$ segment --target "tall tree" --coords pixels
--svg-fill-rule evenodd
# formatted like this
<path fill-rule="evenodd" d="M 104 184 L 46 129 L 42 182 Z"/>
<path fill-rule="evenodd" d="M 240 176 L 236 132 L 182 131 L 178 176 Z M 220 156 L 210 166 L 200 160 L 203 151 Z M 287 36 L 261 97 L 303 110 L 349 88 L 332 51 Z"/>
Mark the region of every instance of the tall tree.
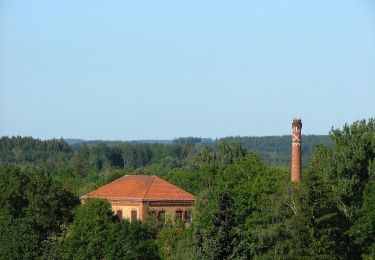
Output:
<path fill-rule="evenodd" d="M 91 199 L 84 204 L 77 208 L 72 225 L 69 228 L 66 236 L 63 242 L 61 253 L 64 259 L 144 259 L 159 259 L 157 248 L 150 231 L 147 226 L 140 222 L 136 221 L 131 223 L 127 220 L 119 220 L 114 214 L 108 201 L 96 199 Z"/>
<path fill-rule="evenodd" d="M 22 171 L 19 167 L 11 166 L 0 166 L 0 258 L 5 259 L 10 259 L 33 258 L 40 257 L 43 253 L 43 242 L 50 237 L 60 233 L 63 226 L 70 222 L 72 218 L 72 208 L 78 203 L 78 199 L 55 183 L 40 170 L 32 168 L 27 168 Z"/>

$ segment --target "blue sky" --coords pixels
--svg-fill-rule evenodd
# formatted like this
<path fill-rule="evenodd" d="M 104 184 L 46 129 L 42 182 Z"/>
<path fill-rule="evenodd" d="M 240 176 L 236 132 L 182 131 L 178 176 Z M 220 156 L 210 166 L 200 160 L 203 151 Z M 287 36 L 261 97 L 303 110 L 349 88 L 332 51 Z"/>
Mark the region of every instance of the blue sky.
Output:
<path fill-rule="evenodd" d="M 327 134 L 332 126 L 341 127 L 344 123 L 375 116 L 375 2 L 370 0 L 264 1 L 35 1 L 2 0 L 0 4 L 0 135 L 26 135 L 45 139 L 55 137 L 93 139 L 169 139 L 181 136 L 222 137 L 232 135 L 248 135 L 253 136 L 290 134 L 292 117 L 301 117 L 303 121 L 303 132 L 311 134 Z"/>

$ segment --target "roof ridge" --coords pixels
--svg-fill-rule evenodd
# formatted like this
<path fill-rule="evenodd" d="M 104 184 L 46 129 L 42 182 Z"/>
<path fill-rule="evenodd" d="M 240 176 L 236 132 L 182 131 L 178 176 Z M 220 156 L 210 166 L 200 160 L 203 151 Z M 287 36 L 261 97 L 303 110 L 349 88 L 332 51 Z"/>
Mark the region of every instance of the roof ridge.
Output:
<path fill-rule="evenodd" d="M 125 175 L 108 183 L 102 186 L 97 189 L 94 189 L 96 190 L 90 192 L 83 195 L 81 196 L 87 196 L 91 193 L 95 191 L 99 190 L 107 186 L 120 180 L 130 175 Z"/>
<path fill-rule="evenodd" d="M 155 175 L 152 176 L 152 181 L 151 181 L 149 186 L 146 191 L 142 199 L 143 200 L 144 200 L 153 183 L 155 179 Z"/>

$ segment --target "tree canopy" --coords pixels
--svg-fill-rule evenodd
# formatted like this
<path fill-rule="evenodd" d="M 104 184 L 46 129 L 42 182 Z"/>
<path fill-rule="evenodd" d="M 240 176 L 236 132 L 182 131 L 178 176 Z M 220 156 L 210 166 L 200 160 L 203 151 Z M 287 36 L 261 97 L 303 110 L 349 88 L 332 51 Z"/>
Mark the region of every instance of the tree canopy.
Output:
<path fill-rule="evenodd" d="M 339 129 L 332 129 L 329 137 L 310 136 L 304 137 L 302 182 L 290 183 L 290 169 L 288 165 L 290 154 L 290 136 L 257 138 L 231 137 L 211 142 L 198 138 L 181 138 L 165 143 L 117 142 L 113 144 L 107 143 L 83 143 L 70 146 L 62 140 L 43 141 L 27 137 L 0 138 L 0 259 L 11 259 L 239 259 L 375 259 L 375 119 L 356 121 Z M 198 196 L 189 228 L 173 219 L 159 225 L 117 219 L 108 202 L 100 200 L 89 200 L 86 204 L 78 205 L 78 196 L 126 174 L 156 174 L 157 175 Z"/>

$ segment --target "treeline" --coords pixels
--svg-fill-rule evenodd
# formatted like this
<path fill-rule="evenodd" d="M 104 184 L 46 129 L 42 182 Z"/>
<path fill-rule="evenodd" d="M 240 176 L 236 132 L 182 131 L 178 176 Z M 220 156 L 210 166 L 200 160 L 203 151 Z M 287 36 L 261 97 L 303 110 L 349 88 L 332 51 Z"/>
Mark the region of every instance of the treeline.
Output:
<path fill-rule="evenodd" d="M 120 220 L 114 216 L 109 202 L 98 200 L 91 201 L 85 205 L 80 206 L 78 197 L 64 189 L 60 185 L 44 174 L 43 170 L 33 167 L 18 167 L 11 165 L 2 165 L 0 171 L 0 259 L 104 259 L 159 259 L 158 249 L 153 235 L 150 228 L 137 221 L 131 223 L 126 220 Z"/>
<path fill-rule="evenodd" d="M 35 163 L 49 161 L 47 160 L 57 161 L 64 161 L 68 160 L 73 152 L 72 147 L 66 143 L 63 139 L 56 139 L 48 140 L 44 141 L 30 137 L 22 137 L 19 136 L 15 137 L 0 137 L 0 163 L 14 163 L 31 162 Z"/>
<path fill-rule="evenodd" d="M 112 167 L 129 169 L 133 169 L 155 163 L 159 163 L 163 158 L 170 157 L 179 160 L 183 160 L 193 155 L 195 151 L 193 146 L 189 145 L 177 145 L 172 144 L 168 145 L 156 144 L 138 144 L 124 143 L 111 147 L 101 143 L 99 143 L 90 148 L 85 144 L 81 145 L 72 156 L 72 163 L 75 165 L 87 166 L 92 169 L 100 170 L 104 167 Z"/>
<path fill-rule="evenodd" d="M 220 141 L 237 142 L 250 151 L 257 153 L 267 165 L 289 165 L 291 156 L 291 138 L 288 134 L 283 136 L 275 136 L 253 137 L 228 137 L 220 139 Z M 328 146 L 332 145 L 331 139 L 329 135 L 302 135 L 302 144 L 301 148 L 302 160 L 303 164 L 306 165 L 310 159 L 313 153 L 313 151 L 316 145 L 321 144 Z"/>
<path fill-rule="evenodd" d="M 96 141 L 88 142 L 74 141 L 72 145 L 67 144 L 63 139 L 56 139 L 43 141 L 29 137 L 16 137 L 0 137 L 0 163 L 14 163 L 20 165 L 32 165 L 40 167 L 56 181 L 60 183 L 67 189 L 78 195 L 86 193 L 122 175 L 140 171 L 145 174 L 156 174 L 168 180 L 176 181 L 181 186 L 193 193 L 199 192 L 203 185 L 197 182 L 203 181 L 199 171 L 201 165 L 224 164 L 230 163 L 234 158 L 249 151 L 256 151 L 266 164 L 281 166 L 288 168 L 290 163 L 290 137 L 232 137 L 214 141 L 206 139 L 191 137 L 175 139 L 168 143 L 162 143 L 120 142 L 121 141 L 105 142 Z M 307 161 L 314 144 L 324 143 L 325 136 L 307 136 L 304 140 L 303 150 L 309 150 L 303 156 L 303 165 L 307 166 Z"/>
<path fill-rule="evenodd" d="M 180 160 L 190 159 L 196 153 L 207 148 L 212 149 L 216 149 L 220 143 L 239 143 L 248 150 L 259 154 L 267 165 L 289 165 L 290 161 L 291 145 L 291 136 L 244 137 L 228 137 L 217 140 L 205 139 L 192 137 L 180 138 L 175 139 L 168 143 L 143 143 L 139 142 L 103 141 L 74 142 L 71 146 L 62 139 L 42 140 L 29 137 L 18 137 L 4 137 L 0 138 L 0 163 L 20 163 L 24 162 L 35 163 L 45 163 L 50 161 L 63 163 L 70 162 L 76 165 L 81 163 L 86 166 L 92 169 L 101 170 L 104 166 L 133 169 L 156 163 L 168 157 Z M 312 154 L 314 147 L 319 144 L 331 145 L 332 143 L 329 136 L 324 136 L 308 135 L 303 137 L 302 155 L 304 163 L 308 161 Z M 83 159 L 86 163 L 82 163 Z"/>
<path fill-rule="evenodd" d="M 96 170 L 82 176 L 73 171 L 71 167 L 62 165 L 51 167 L 43 164 L 19 163 L 15 166 L 7 164 L 0 167 L 0 259 L 36 258 L 41 259 L 253 259 L 375 259 L 375 119 L 357 121 L 340 129 L 332 130 L 330 134 L 332 145 L 321 145 L 314 150 L 312 158 L 302 173 L 302 182 L 291 184 L 289 169 L 285 167 L 266 165 L 258 155 L 248 151 L 239 143 L 221 141 L 213 146 L 205 146 L 189 154 L 190 144 L 183 144 L 187 149 L 182 161 L 172 150 L 167 150 L 166 156 L 147 165 L 134 169 L 126 169 L 117 166 L 113 166 L 107 156 L 101 170 Z M 197 199 L 190 228 L 186 228 L 177 221 L 171 220 L 155 228 L 152 222 L 140 223 L 116 219 L 107 202 L 94 200 L 84 205 L 77 205 L 78 197 L 67 190 L 73 185 L 83 186 L 88 182 L 92 184 L 91 189 L 108 182 L 113 179 L 129 173 L 155 174 L 197 195 Z M 72 158 L 77 155 L 86 156 L 85 162 L 108 151 L 99 145 L 97 152 L 92 146 L 71 152 Z M 75 194 L 82 194 L 78 188 Z"/>
<path fill-rule="evenodd" d="M 312 159 L 302 174 L 302 183 L 290 183 L 290 172 L 280 168 L 268 167 L 254 154 L 241 155 L 235 160 L 221 166 L 216 164 L 206 176 L 213 176 L 211 183 L 202 190 L 196 203 L 196 210 L 192 229 L 180 233 L 178 227 L 164 230 L 168 235 L 162 238 L 164 247 L 160 247 L 161 255 L 166 259 L 374 259 L 375 255 L 375 119 L 357 121 L 351 125 L 345 125 L 342 130 L 338 129 L 331 131 L 333 146 L 320 145 L 315 151 Z"/>
<path fill-rule="evenodd" d="M 147 144 L 122 142 L 112 146 L 99 142 L 94 145 L 90 146 L 85 143 L 78 145 L 69 146 L 63 139 L 56 139 L 44 141 L 30 137 L 18 137 L 4 137 L 0 138 L 0 163 L 21 163 L 25 162 L 32 163 L 45 163 L 51 161 L 59 163 L 64 162 L 85 160 L 89 167 L 94 169 L 101 170 L 104 166 L 108 166 L 133 169 L 138 167 L 157 162 L 166 157 L 171 157 L 180 160 L 187 158 L 189 154 L 194 152 L 194 147 L 188 139 L 183 138 L 177 139 L 175 143 L 171 144 Z"/>

